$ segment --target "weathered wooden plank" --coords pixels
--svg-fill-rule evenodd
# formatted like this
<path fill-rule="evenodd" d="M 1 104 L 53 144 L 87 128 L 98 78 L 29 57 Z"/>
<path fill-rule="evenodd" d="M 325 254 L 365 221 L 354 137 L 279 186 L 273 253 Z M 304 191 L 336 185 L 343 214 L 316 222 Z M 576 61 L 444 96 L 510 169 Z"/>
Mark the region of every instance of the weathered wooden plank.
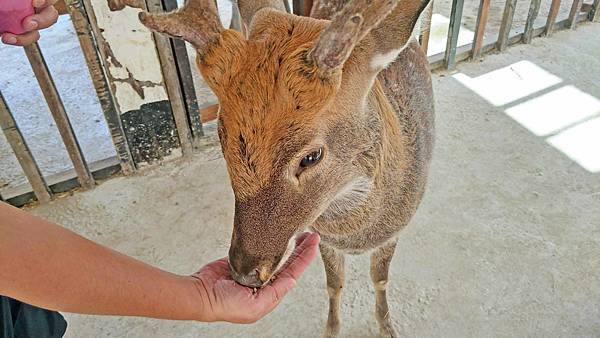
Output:
<path fill-rule="evenodd" d="M 478 59 L 481 55 L 481 50 L 485 33 L 489 12 L 490 4 L 491 0 L 480 0 L 480 4 L 477 17 L 476 28 L 474 37 L 473 41 L 472 54 L 472 59 L 474 60 Z"/>
<path fill-rule="evenodd" d="M 498 37 L 497 46 L 498 51 L 504 51 L 508 45 L 508 40 L 514 16 L 517 0 L 507 0 L 505 6 L 502 19 Z"/>
<path fill-rule="evenodd" d="M 67 0 L 67 8 L 79 40 L 80 45 L 89 70 L 91 79 L 97 94 L 101 108 L 105 117 L 110 134 L 118 156 L 123 174 L 127 175 L 132 173 L 135 169 L 135 167 L 119 115 L 119 111 L 115 104 L 101 60 L 99 52 L 99 47 L 95 38 L 93 23 L 88 17 L 88 13 L 82 1 L 78 0 Z"/>
<path fill-rule="evenodd" d="M 46 178 L 46 182 L 51 193 L 56 194 L 67 192 L 79 186 L 75 172 L 69 169 L 68 171 L 50 175 Z M 120 172 L 120 164 L 117 157 L 113 157 L 93 162 L 92 161 L 89 165 L 95 180 L 104 180 Z M 18 186 L 1 189 L 3 195 L 6 202 L 18 207 L 26 204 L 30 202 L 34 199 L 34 195 L 28 185 L 18 185 Z"/>
<path fill-rule="evenodd" d="M 299 15 L 306 16 L 310 16 L 310 12 L 312 8 L 313 2 L 313 0 L 293 0 L 293 10 L 294 14 Z"/>
<path fill-rule="evenodd" d="M 206 106 L 205 106 L 200 109 L 203 124 L 204 123 L 209 122 L 214 120 L 217 119 L 218 115 L 219 105 L 217 104 L 211 104 Z"/>
<path fill-rule="evenodd" d="M 89 188 L 94 187 L 95 183 L 71 125 L 65 109 L 37 42 L 28 46 L 24 47 L 25 52 L 50 110 L 68 154 L 77 173 L 79 182 L 83 188 Z"/>
<path fill-rule="evenodd" d="M 434 0 L 431 0 L 428 6 L 426 15 L 425 19 L 422 23 L 422 25 L 420 28 L 420 32 L 419 41 L 422 48 L 425 54 L 427 54 L 431 30 L 431 24 L 433 12 L 433 5 Z"/>
<path fill-rule="evenodd" d="M 432 71 L 445 67 L 445 52 L 442 52 L 428 57 L 429 65 Z M 456 60 L 458 62 L 467 60 L 471 54 L 472 44 L 464 46 L 457 47 Z M 495 39 L 489 38 L 484 40 L 482 51 L 483 55 L 496 50 L 497 42 Z M 508 40 L 508 45 L 514 45 L 523 41 L 523 33 L 516 33 L 518 34 L 511 35 Z M 566 19 L 555 23 L 554 30 L 562 30 L 568 28 L 568 19 Z M 538 37 L 543 35 L 545 31 L 545 27 L 538 27 L 533 30 L 532 35 L 534 37 Z M 588 10 L 583 15 L 579 16 L 578 21 L 579 23 L 587 21 Z"/>
<path fill-rule="evenodd" d="M 589 12 L 588 16 L 590 21 L 595 22 L 600 22 L 600 0 L 594 0 L 591 11 Z"/>
<path fill-rule="evenodd" d="M 202 124 L 199 113 L 199 107 L 190 62 L 185 42 L 179 39 L 172 39 L 171 41 L 175 58 L 177 70 L 179 76 L 181 89 L 182 89 L 185 101 L 186 110 L 193 138 L 195 139 L 203 136 Z M 178 8 L 177 0 L 163 0 L 163 6 L 166 11 L 172 11 Z M 232 2 L 232 6 L 237 8 L 236 2 Z M 234 20 L 232 17 L 232 24 Z"/>
<path fill-rule="evenodd" d="M 15 121 L 1 92 L 0 93 L 0 126 L 17 159 L 21 166 L 37 198 L 41 203 L 45 203 L 51 201 L 52 195 L 34 158 Z"/>
<path fill-rule="evenodd" d="M 523 38 L 523 42 L 527 44 L 531 42 L 534 28 L 534 23 L 539 13 L 540 9 L 541 0 L 531 0 L 529 11 L 524 30 Z"/>
<path fill-rule="evenodd" d="M 447 41 L 445 53 L 445 65 L 446 69 L 450 69 L 454 68 L 456 61 L 456 51 L 461 24 L 463 8 L 464 4 L 464 0 L 453 0 L 452 3 Z"/>
<path fill-rule="evenodd" d="M 192 134 L 188 120 L 187 112 L 185 108 L 183 92 L 179 81 L 179 77 L 170 39 L 164 35 L 153 32 L 153 35 L 161 65 L 165 84 L 167 91 L 182 151 L 184 156 L 188 156 L 192 154 L 193 150 L 193 141 Z M 164 12 L 161 0 L 146 0 L 147 7 L 149 12 Z"/>
<path fill-rule="evenodd" d="M 546 35 L 549 36 L 553 33 L 554 25 L 555 22 L 557 17 L 560 6 L 561 0 L 552 0 L 551 6 L 549 12 L 546 23 Z"/>
<path fill-rule="evenodd" d="M 569 15 L 569 28 L 574 29 L 576 28 L 578 14 L 581 12 L 582 3 L 583 5 L 583 0 L 573 0 Z"/>

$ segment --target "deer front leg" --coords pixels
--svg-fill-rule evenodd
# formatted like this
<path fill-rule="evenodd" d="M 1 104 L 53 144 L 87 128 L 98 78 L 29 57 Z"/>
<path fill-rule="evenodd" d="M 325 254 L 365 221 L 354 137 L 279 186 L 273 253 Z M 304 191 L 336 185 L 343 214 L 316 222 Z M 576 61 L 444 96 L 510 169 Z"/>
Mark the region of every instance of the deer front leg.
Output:
<path fill-rule="evenodd" d="M 394 253 L 397 241 L 394 242 L 385 246 L 379 248 L 374 251 L 371 257 L 371 268 L 370 272 L 372 280 L 374 284 L 376 299 L 376 318 L 378 322 L 381 336 L 386 337 L 396 337 L 397 335 L 393 326 L 388 306 L 386 293 L 388 278 L 389 266 Z"/>
<path fill-rule="evenodd" d="M 329 311 L 325 337 L 338 337 L 340 330 L 340 322 L 339 311 L 341 294 L 344 282 L 344 258 L 343 254 L 330 247 L 320 243 L 320 249 L 325 268 L 327 281 L 327 289 L 329 296 Z"/>

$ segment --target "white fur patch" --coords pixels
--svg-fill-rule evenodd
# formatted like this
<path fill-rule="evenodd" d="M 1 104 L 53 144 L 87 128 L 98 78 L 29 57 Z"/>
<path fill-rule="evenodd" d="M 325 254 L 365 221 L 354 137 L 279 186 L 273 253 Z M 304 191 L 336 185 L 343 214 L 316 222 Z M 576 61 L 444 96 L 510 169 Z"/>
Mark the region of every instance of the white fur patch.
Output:
<path fill-rule="evenodd" d="M 371 61 L 371 67 L 374 69 L 383 69 L 385 68 L 396 59 L 398 55 L 401 51 L 403 49 L 393 49 L 386 53 L 382 54 L 375 55 Z"/>
<path fill-rule="evenodd" d="M 362 177 L 346 184 L 334 198 L 328 207 L 322 215 L 322 217 L 331 219 L 349 212 L 358 207 L 366 201 L 371 190 L 373 184 L 372 180 L 366 177 Z"/>

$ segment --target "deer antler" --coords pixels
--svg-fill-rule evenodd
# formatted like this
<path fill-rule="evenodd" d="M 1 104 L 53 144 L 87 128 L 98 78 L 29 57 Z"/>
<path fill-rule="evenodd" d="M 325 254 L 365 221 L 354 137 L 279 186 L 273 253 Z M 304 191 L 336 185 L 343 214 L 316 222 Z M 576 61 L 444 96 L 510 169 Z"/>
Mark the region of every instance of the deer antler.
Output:
<path fill-rule="evenodd" d="M 183 7 L 175 11 L 167 13 L 153 13 L 141 12 L 138 17 L 142 23 L 149 28 L 155 31 L 186 40 L 192 44 L 201 55 L 205 49 L 205 46 L 218 38 L 223 29 L 214 0 L 187 0 Z"/>
<path fill-rule="evenodd" d="M 319 39 L 310 54 L 312 58 L 319 70 L 326 73 L 330 73 L 340 68 L 350 55 L 356 44 L 362 39 L 388 15 L 399 2 L 396 0 L 354 0 L 346 4 L 341 11 L 334 16 L 330 25 L 321 35 Z M 319 3 L 312 9 L 322 15 L 336 9 L 340 5 L 332 4 L 323 4 Z"/>

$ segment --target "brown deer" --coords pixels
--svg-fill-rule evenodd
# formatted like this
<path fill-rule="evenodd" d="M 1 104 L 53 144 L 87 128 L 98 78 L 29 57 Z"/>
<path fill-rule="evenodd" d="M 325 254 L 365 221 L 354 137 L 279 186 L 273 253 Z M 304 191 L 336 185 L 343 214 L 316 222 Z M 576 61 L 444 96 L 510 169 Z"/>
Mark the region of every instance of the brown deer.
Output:
<path fill-rule="evenodd" d="M 259 287 L 274 277 L 296 234 L 309 228 L 321 234 L 322 240 L 320 248 L 325 266 L 330 305 L 325 336 L 337 336 L 340 330 L 339 305 L 344 279 L 344 255 L 371 252 L 371 275 L 376 291 L 376 317 L 383 336 L 395 336 L 386 298 L 388 271 L 399 233 L 407 224 L 417 209 L 423 194 L 433 145 L 434 115 L 431 81 L 426 57 L 412 35 L 416 22 L 429 0 L 382 0 L 316 1 L 309 18 L 286 13 L 281 0 L 265 1 L 238 1 L 245 36 L 240 32 L 223 28 L 213 0 L 189 0 L 183 8 L 172 13 L 156 14 L 141 13 L 140 19 L 150 29 L 189 41 L 197 50 L 197 66 L 219 101 L 218 131 L 235 198 L 234 224 L 229 257 L 232 276 L 241 284 L 251 287 Z"/>

